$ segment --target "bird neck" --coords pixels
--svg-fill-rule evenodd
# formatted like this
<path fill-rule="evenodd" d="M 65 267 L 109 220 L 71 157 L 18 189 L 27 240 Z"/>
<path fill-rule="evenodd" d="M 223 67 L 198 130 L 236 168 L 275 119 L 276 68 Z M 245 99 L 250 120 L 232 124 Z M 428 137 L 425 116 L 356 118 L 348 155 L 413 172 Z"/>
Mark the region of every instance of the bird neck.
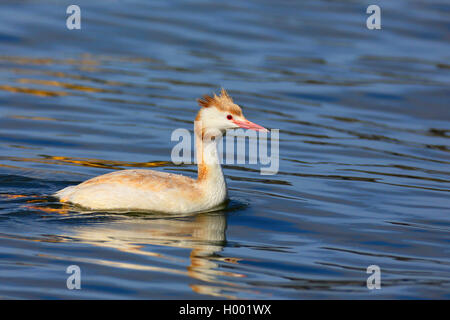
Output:
<path fill-rule="evenodd" d="M 218 185 L 226 184 L 221 166 L 217 148 L 217 144 L 222 135 L 219 130 L 206 130 L 201 127 L 201 122 L 196 120 L 194 131 L 195 131 L 196 147 L 196 153 L 198 169 L 198 174 L 197 181 L 199 182 L 211 184 L 220 184 Z"/>

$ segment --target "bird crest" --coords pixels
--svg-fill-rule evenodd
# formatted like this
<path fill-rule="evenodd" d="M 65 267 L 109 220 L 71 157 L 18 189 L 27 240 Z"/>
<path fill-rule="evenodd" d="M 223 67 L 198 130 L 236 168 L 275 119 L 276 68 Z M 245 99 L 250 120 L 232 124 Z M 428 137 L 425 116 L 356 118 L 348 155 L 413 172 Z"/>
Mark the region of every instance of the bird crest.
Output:
<path fill-rule="evenodd" d="M 213 96 L 207 95 L 203 95 L 203 97 L 197 100 L 200 107 L 205 108 L 215 107 L 219 110 L 225 112 L 229 112 L 236 115 L 243 115 L 240 107 L 234 103 L 231 97 L 223 87 L 222 89 L 220 95 L 213 94 Z"/>
<path fill-rule="evenodd" d="M 234 103 L 232 99 L 224 88 L 222 88 L 221 91 L 220 95 L 213 94 L 213 96 L 207 95 L 203 95 L 203 97 L 197 100 L 198 103 L 200 107 L 208 108 L 214 105 L 220 109 L 222 109 L 225 105 Z"/>

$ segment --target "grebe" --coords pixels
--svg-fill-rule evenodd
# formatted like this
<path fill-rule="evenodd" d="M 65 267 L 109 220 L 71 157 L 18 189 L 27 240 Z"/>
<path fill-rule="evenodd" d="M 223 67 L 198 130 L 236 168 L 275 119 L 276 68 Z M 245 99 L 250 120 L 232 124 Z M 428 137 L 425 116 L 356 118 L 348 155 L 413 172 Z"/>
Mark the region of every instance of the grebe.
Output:
<path fill-rule="evenodd" d="M 62 202 L 69 202 L 93 210 L 134 210 L 178 214 L 192 213 L 211 210 L 223 206 L 227 199 L 227 188 L 218 155 L 217 146 L 219 138 L 223 136 L 227 129 L 241 128 L 267 132 L 268 130 L 247 120 L 244 116 L 240 107 L 235 104 L 224 88 L 219 95 L 206 95 L 197 100 L 201 108 L 196 116 L 194 128 L 197 154 L 198 176 L 194 179 L 181 175 L 142 169 L 117 171 L 95 177 L 75 186 L 69 186 L 54 194 Z"/>

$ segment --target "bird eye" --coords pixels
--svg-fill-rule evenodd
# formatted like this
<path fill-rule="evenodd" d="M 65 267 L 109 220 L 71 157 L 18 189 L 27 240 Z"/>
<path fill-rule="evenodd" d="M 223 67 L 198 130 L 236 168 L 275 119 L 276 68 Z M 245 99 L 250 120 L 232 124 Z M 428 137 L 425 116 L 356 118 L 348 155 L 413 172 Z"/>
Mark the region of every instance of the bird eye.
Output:
<path fill-rule="evenodd" d="M 231 115 L 227 115 L 227 119 L 230 120 L 233 118 Z"/>

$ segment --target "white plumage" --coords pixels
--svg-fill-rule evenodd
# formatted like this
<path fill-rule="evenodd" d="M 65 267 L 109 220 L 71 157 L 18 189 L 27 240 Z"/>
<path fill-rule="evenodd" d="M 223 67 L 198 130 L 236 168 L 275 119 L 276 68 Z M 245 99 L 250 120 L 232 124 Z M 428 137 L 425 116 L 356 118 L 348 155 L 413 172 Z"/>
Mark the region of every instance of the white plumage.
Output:
<path fill-rule="evenodd" d="M 205 95 L 202 99 L 198 100 L 201 108 L 197 115 L 194 129 L 196 141 L 198 168 L 198 178 L 194 179 L 185 176 L 151 170 L 126 170 L 113 172 L 93 178 L 75 186 L 70 186 L 57 192 L 55 196 L 63 202 L 69 202 L 94 210 L 143 210 L 155 212 L 182 214 L 212 210 L 223 205 L 227 199 L 227 187 L 218 156 L 217 147 L 218 138 L 222 136 L 227 129 L 242 128 L 264 131 L 266 129 L 245 119 L 239 106 L 234 103 L 226 91 L 222 89 L 221 95 L 212 97 Z"/>

